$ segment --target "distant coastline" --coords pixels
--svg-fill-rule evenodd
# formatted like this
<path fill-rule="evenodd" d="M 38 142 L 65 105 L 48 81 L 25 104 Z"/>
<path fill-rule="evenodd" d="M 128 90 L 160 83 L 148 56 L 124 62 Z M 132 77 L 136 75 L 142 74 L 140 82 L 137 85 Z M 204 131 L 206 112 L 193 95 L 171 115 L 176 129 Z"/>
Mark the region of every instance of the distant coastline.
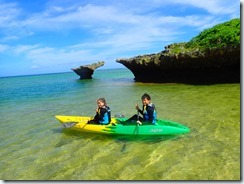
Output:
<path fill-rule="evenodd" d="M 31 74 L 15 75 L 4 76 L 0 76 L 0 78 L 6 78 L 17 77 L 21 77 L 34 76 L 47 75 L 60 74 L 71 73 L 75 73 L 72 71 L 67 71 L 65 72 L 55 72 L 47 73 Z M 130 70 L 125 67 L 121 67 L 119 68 L 104 68 L 106 69 L 102 68 L 98 68 L 95 72 L 97 71 L 104 70 L 110 70 L 108 71 L 113 70 L 119 70 L 123 69 Z"/>

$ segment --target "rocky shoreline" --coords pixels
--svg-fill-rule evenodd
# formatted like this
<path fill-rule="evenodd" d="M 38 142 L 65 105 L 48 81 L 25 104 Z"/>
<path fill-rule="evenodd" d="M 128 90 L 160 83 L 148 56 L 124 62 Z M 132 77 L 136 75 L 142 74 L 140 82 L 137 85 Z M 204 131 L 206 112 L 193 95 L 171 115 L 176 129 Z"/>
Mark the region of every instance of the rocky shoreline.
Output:
<path fill-rule="evenodd" d="M 122 64 L 126 67 L 131 70 L 135 77 L 135 81 L 145 82 L 180 83 L 203 84 L 226 83 L 240 83 L 240 19 L 236 18 L 203 31 L 197 36 L 193 38 L 188 42 L 176 43 L 168 45 L 161 53 L 146 55 L 125 59 L 118 59 L 115 61 Z"/>
<path fill-rule="evenodd" d="M 197 36 L 193 38 L 188 42 L 176 43 L 166 46 L 164 50 L 158 53 L 139 56 L 128 58 L 120 58 L 115 61 L 119 63 L 131 70 L 135 77 L 135 81 L 142 82 L 165 83 L 176 83 L 199 84 L 233 83 L 240 83 L 240 54 L 240 19 L 236 18 L 203 31 Z M 89 65 L 81 66 L 78 68 L 72 69 L 76 74 L 80 76 L 80 79 L 91 79 L 94 71 L 97 68 L 104 65 L 104 61 L 103 61 Z"/>
<path fill-rule="evenodd" d="M 172 83 L 190 83 L 194 84 L 217 83 L 240 83 L 240 47 L 232 47 L 232 46 L 215 49 L 210 49 L 203 51 L 196 50 L 191 52 L 182 52 L 178 54 L 171 53 L 171 45 L 165 47 L 165 50 L 157 54 L 144 55 L 126 59 L 121 58 L 115 61 L 122 64 L 126 67 L 131 70 L 135 77 L 135 81 L 142 82 L 149 82 Z"/>

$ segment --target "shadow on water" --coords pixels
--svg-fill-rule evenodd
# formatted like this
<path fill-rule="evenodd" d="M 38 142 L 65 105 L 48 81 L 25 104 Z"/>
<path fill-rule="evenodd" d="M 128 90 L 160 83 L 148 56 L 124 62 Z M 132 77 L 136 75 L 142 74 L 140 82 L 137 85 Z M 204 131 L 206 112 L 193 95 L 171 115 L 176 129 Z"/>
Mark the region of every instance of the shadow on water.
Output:
<path fill-rule="evenodd" d="M 101 141 L 112 140 L 120 144 L 122 144 L 122 146 L 120 150 L 121 153 L 126 153 L 127 151 L 127 147 L 128 143 L 135 142 L 141 143 L 152 144 L 168 141 L 175 141 L 181 138 L 182 135 L 166 135 L 162 136 L 159 135 L 153 136 L 131 135 L 115 135 L 99 134 L 86 132 L 82 132 L 66 128 L 57 128 L 52 130 L 54 131 L 52 132 L 65 135 L 65 138 L 60 140 L 55 146 L 56 147 L 61 147 L 67 144 L 69 144 L 73 141 L 77 140 L 86 139 L 93 141 Z"/>
<path fill-rule="evenodd" d="M 82 132 L 66 128 L 57 128 L 52 130 L 55 133 L 62 133 L 69 137 L 71 137 L 81 139 L 100 140 L 112 140 L 120 142 L 132 142 L 130 141 L 137 142 L 156 143 L 163 141 L 171 140 L 175 140 L 180 138 L 180 135 L 156 135 L 152 136 L 138 135 L 133 135 L 135 134 L 129 135 L 115 135 L 99 134 L 87 132 Z"/>

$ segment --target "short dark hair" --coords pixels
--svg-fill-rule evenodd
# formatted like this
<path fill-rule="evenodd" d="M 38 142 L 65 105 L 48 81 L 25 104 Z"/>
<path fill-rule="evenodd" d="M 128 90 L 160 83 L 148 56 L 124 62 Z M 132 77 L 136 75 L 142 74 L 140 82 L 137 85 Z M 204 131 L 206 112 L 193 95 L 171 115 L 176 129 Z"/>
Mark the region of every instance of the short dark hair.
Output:
<path fill-rule="evenodd" d="M 146 92 L 145 94 L 143 94 L 141 98 L 142 100 L 146 98 L 146 99 L 151 100 L 150 94 L 149 96 Z"/>

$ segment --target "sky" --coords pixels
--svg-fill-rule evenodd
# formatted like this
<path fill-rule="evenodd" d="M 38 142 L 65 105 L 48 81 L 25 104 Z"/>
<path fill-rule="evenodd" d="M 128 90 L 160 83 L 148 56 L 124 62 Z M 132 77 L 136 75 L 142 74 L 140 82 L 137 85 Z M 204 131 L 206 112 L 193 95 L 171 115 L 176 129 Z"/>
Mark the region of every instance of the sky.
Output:
<path fill-rule="evenodd" d="M 95 63 L 99 61 L 104 61 L 105 65 L 100 69 L 124 68 L 122 64 L 116 62 L 116 59 L 123 58 L 130 58 L 140 55 L 157 53 L 163 51 L 166 46 L 173 43 L 186 42 L 197 36 L 200 32 L 217 24 L 225 22 L 235 18 L 240 18 L 240 1 L 234 0 L 208 0 L 204 1 L 194 0 L 86 0 L 0 0 L 0 77 L 65 72 L 71 72 L 71 68 L 75 68 L 83 65 Z"/>

